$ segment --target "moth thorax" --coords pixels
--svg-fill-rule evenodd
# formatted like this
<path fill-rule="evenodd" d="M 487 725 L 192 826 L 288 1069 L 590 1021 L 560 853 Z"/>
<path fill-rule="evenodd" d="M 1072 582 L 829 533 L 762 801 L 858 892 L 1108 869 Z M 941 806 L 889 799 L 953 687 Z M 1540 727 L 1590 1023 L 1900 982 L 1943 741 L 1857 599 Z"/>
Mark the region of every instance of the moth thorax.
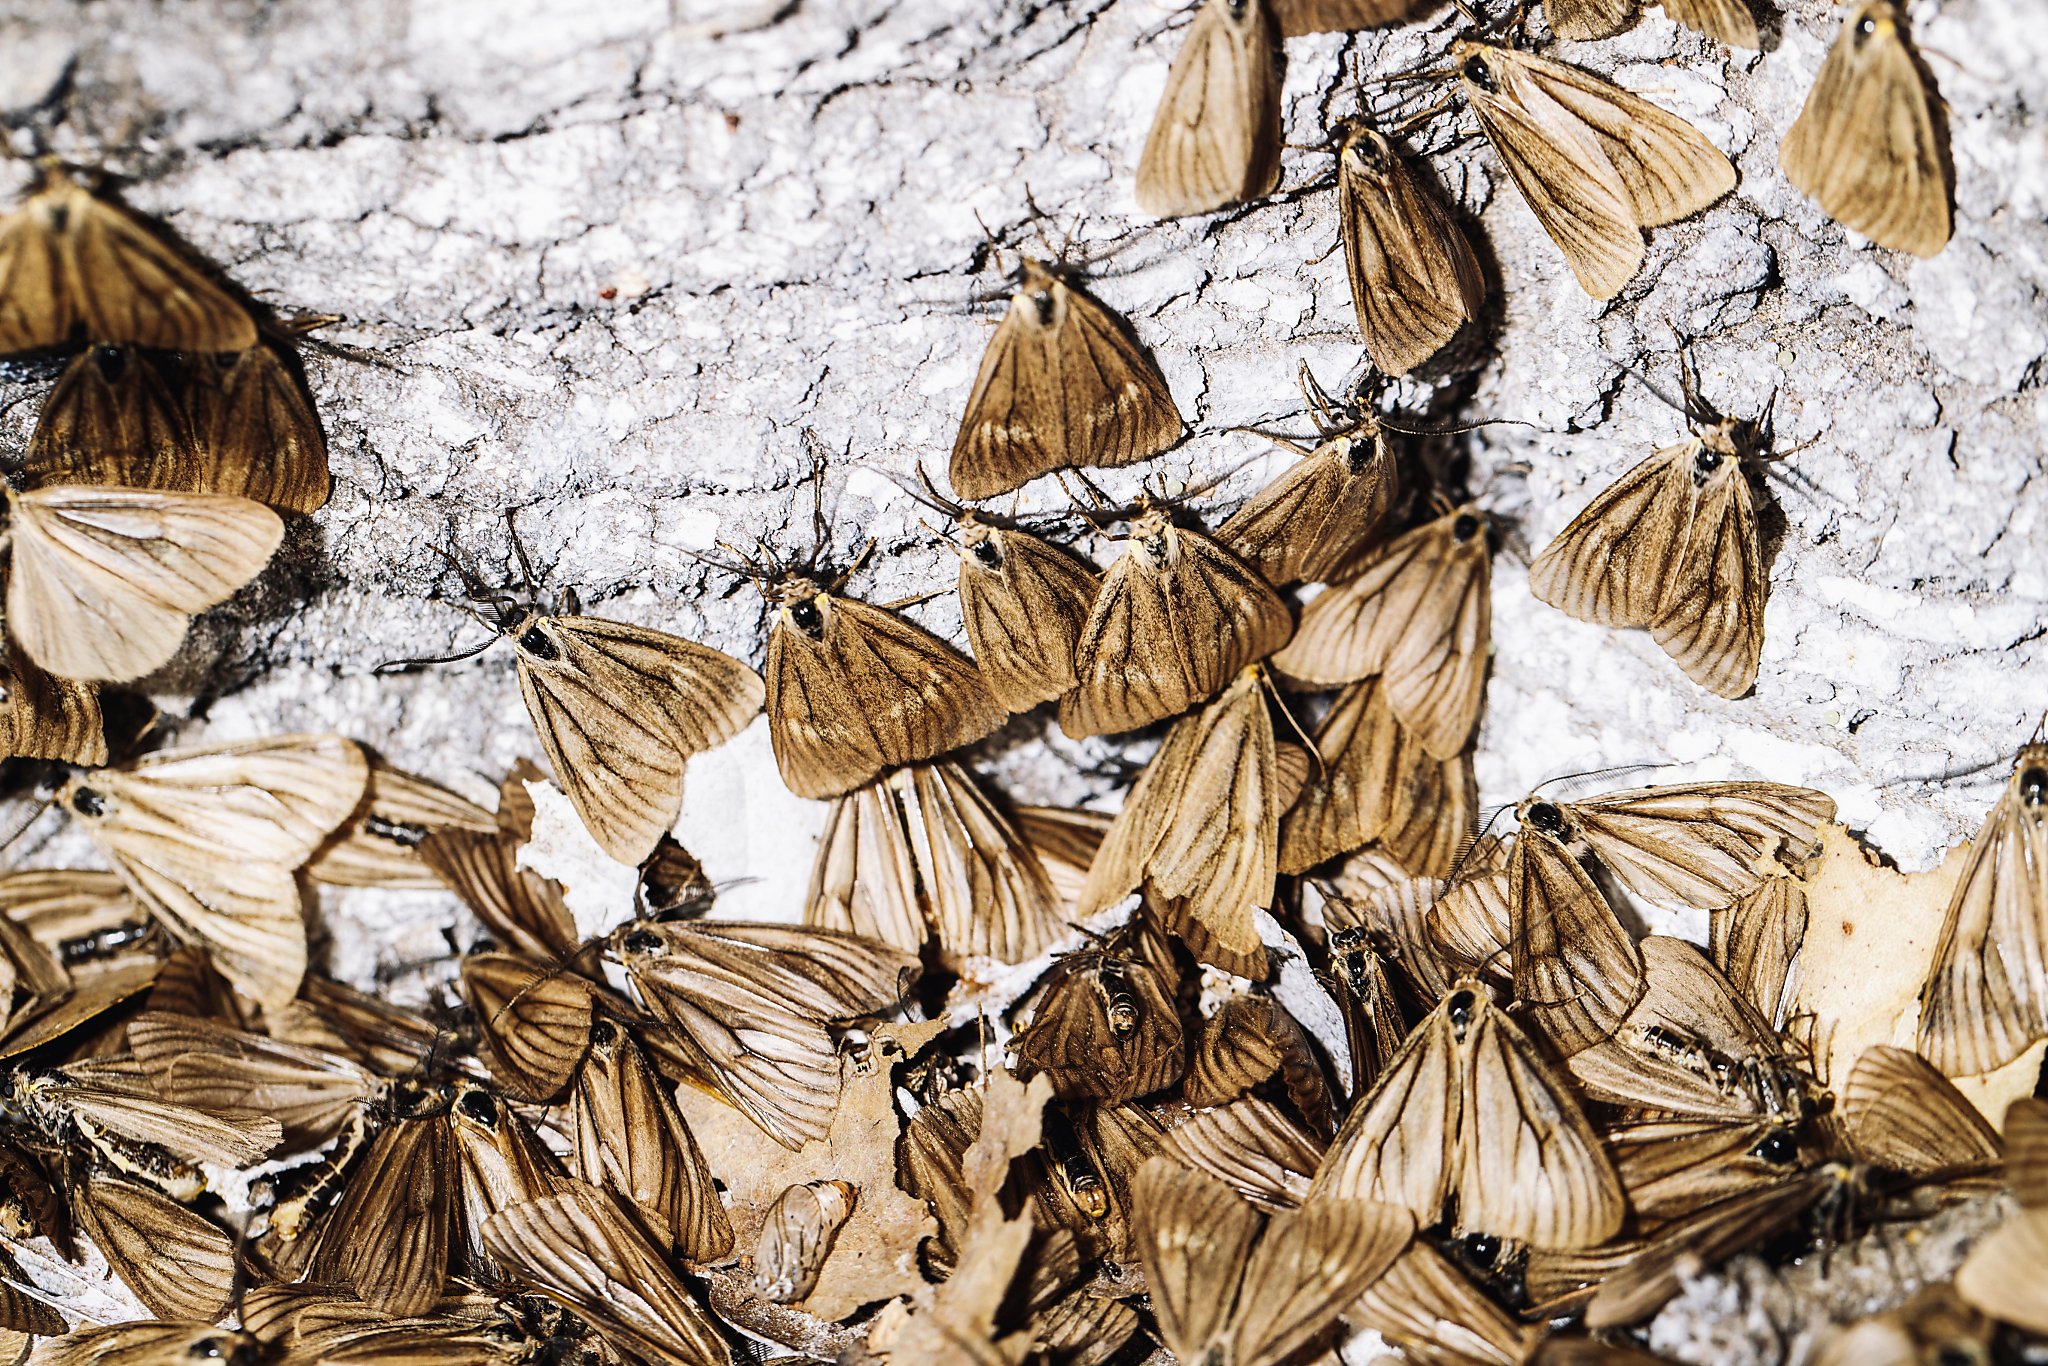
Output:
<path fill-rule="evenodd" d="M 496 1100 L 489 1092 L 477 1087 L 466 1087 L 454 1102 L 453 1110 L 458 1116 L 487 1129 L 495 1130 L 498 1122 L 499 1108 Z"/>
<path fill-rule="evenodd" d="M 1469 543 L 1476 537 L 1482 534 L 1485 528 L 1484 519 L 1476 513 L 1460 512 L 1454 520 L 1451 529 L 1452 540 L 1460 544 Z"/>
<path fill-rule="evenodd" d="M 1341 156 L 1358 171 L 1377 179 L 1385 177 L 1391 168 L 1392 155 L 1390 146 L 1382 136 L 1371 130 L 1360 129 L 1352 133 L 1345 141 Z"/>
<path fill-rule="evenodd" d="M 1226 8 L 1230 19 L 1236 23 L 1243 23 L 1254 9 L 1255 0 L 1227 0 Z"/>
<path fill-rule="evenodd" d="M 1109 1202 L 1106 1188 L 1100 1177 L 1083 1157 L 1077 1155 L 1066 1160 L 1062 1165 L 1063 1178 L 1073 1202 L 1091 1220 L 1100 1221 L 1106 1219 L 1109 1213 Z"/>
<path fill-rule="evenodd" d="M 824 633 L 825 620 L 816 598 L 808 598 L 792 603 L 784 610 L 793 627 L 807 637 L 814 640 L 821 639 Z"/>
<path fill-rule="evenodd" d="M 1121 965 L 1106 965 L 1101 969 L 1100 983 L 1105 995 L 1105 1013 L 1110 1029 L 1119 1038 L 1128 1038 L 1137 1031 L 1140 1019 L 1140 1007 Z"/>
<path fill-rule="evenodd" d="M 107 801 L 103 794 L 92 788 L 80 785 L 74 789 L 69 800 L 70 807 L 76 814 L 92 819 L 99 819 L 107 814 Z"/>
<path fill-rule="evenodd" d="M 1483 52 L 1473 52 L 1464 57 L 1460 63 L 1461 75 L 1468 81 L 1487 93 L 1498 93 L 1499 83 Z"/>
<path fill-rule="evenodd" d="M 2048 803 L 2048 766 L 2038 763 L 2023 766 L 2016 776 L 2015 781 L 2020 800 L 2024 805 L 2038 810 Z"/>
<path fill-rule="evenodd" d="M 1175 549 L 1171 523 L 1166 513 L 1149 509 L 1131 522 L 1131 538 L 1137 551 L 1143 554 L 1156 565 L 1163 566 L 1171 562 Z"/>
<path fill-rule="evenodd" d="M 983 567 L 993 570 L 1000 569 L 1005 561 L 1001 546 L 994 534 L 984 529 L 978 536 L 973 536 L 965 542 L 968 553 Z"/>
<path fill-rule="evenodd" d="M 1769 1164 L 1779 1166 L 1789 1165 L 1797 1158 L 1798 1144 L 1796 1136 L 1791 1130 L 1780 1127 L 1771 1129 L 1748 1151 L 1750 1156 Z"/>
<path fill-rule="evenodd" d="M 589 1042 L 592 1049 L 607 1053 L 618 1043 L 620 1035 L 618 1028 L 608 1020 L 598 1019 L 593 1021 L 589 1034 Z"/>
<path fill-rule="evenodd" d="M 1883 7 L 1879 5 L 1872 5 L 1866 7 L 1857 17 L 1854 28 L 1854 40 L 1859 49 L 1870 40 L 1877 35 L 1881 27 L 1888 26 L 1889 16 L 1880 19 L 1880 12 Z"/>
<path fill-rule="evenodd" d="M 16 680 L 11 671 L 4 665 L 0 665 L 0 707 L 11 705 L 14 699 L 14 688 Z"/>
<path fill-rule="evenodd" d="M 1477 1008 L 1477 999 L 1473 990 L 1462 988 L 1453 992 L 1446 1002 L 1446 1013 L 1458 1040 L 1463 1041 Z"/>
<path fill-rule="evenodd" d="M 1570 837 L 1570 826 L 1563 813 L 1555 804 L 1545 801 L 1539 801 L 1527 805 L 1520 814 L 1522 822 L 1539 833 L 1561 841 Z"/>
<path fill-rule="evenodd" d="M 1374 462 L 1378 448 L 1377 436 L 1361 436 L 1348 434 L 1334 438 L 1332 442 L 1348 475 L 1355 478 L 1361 476 Z"/>
<path fill-rule="evenodd" d="M 553 662 L 559 659 L 561 653 L 553 638 L 543 629 L 539 619 L 531 619 L 519 633 L 515 642 L 516 647 L 521 653 L 545 662 Z"/>
<path fill-rule="evenodd" d="M 1727 458 L 1710 444 L 1702 443 L 1695 455 L 1693 464 L 1692 477 L 1696 486 L 1704 486 L 1719 472 Z"/>
<path fill-rule="evenodd" d="M 666 945 L 662 937 L 650 930 L 642 928 L 629 931 L 620 942 L 620 947 L 627 954 L 639 956 L 651 956 L 664 952 Z"/>

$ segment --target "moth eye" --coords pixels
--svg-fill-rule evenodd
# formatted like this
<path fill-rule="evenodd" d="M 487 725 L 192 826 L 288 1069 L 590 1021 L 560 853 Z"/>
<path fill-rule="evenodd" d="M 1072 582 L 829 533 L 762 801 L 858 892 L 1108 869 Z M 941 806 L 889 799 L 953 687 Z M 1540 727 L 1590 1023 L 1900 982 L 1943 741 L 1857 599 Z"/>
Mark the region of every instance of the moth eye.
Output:
<path fill-rule="evenodd" d="M 92 354 L 94 364 L 104 378 L 110 382 L 117 381 L 126 371 L 128 360 L 127 354 L 122 348 L 110 346 L 101 346 L 95 348 Z"/>
<path fill-rule="evenodd" d="M 1719 453 L 1703 446 L 1695 457 L 1694 468 L 1694 478 L 1696 483 L 1702 483 L 1721 467 L 1723 458 Z"/>
<path fill-rule="evenodd" d="M 652 954 L 662 952 L 665 943 L 660 936 L 648 930 L 639 929 L 628 933 L 622 942 L 622 946 L 627 952 L 635 954 Z"/>
<path fill-rule="evenodd" d="M 71 798 L 71 806 L 76 813 L 91 818 L 97 818 L 105 815 L 106 805 L 104 797 L 93 789 L 86 787 L 78 787 Z"/>
<path fill-rule="evenodd" d="M 188 1357 L 201 1360 L 220 1360 L 228 1355 L 225 1340 L 217 1337 L 207 1337 L 196 1340 L 190 1344 L 187 1350 Z"/>
<path fill-rule="evenodd" d="M 1461 1247 L 1467 1261 L 1480 1268 L 1491 1268 L 1497 1261 L 1501 1251 L 1501 1241 L 1496 1237 L 1484 1234 L 1471 1234 L 1461 1240 Z"/>
<path fill-rule="evenodd" d="M 810 601 L 802 601 L 789 608 L 792 623 L 805 635 L 814 639 L 821 638 L 823 631 L 823 619 L 815 604 Z"/>
<path fill-rule="evenodd" d="M 1497 92 L 1498 84 L 1484 57 L 1476 54 L 1467 58 L 1461 67 L 1465 78 L 1489 93 Z"/>
<path fill-rule="evenodd" d="M 994 539 L 980 541 L 972 548 L 972 552 L 977 561 L 990 568 L 999 568 L 1003 561 L 1001 552 Z"/>
<path fill-rule="evenodd" d="M 2031 766 L 2020 773 L 2019 790 L 2022 802 L 2029 807 L 2039 808 L 2048 802 L 2048 769 L 2040 766 Z"/>
<path fill-rule="evenodd" d="M 1553 803 L 1539 802 L 1529 808 L 1526 815 L 1527 822 L 1542 833 L 1561 838 L 1566 832 L 1567 827 L 1562 813 Z"/>
<path fill-rule="evenodd" d="M 49 214 L 49 220 L 50 230 L 54 233 L 61 234 L 68 231 L 69 223 L 69 213 L 68 206 L 58 205 L 52 207 Z"/>
<path fill-rule="evenodd" d="M 536 624 L 526 628 L 517 639 L 516 646 L 521 652 L 550 663 L 560 658 L 560 651 L 552 639 Z"/>
<path fill-rule="evenodd" d="M 494 1098 L 482 1090 L 472 1089 L 464 1092 L 455 1103 L 465 1116 L 481 1124 L 495 1126 L 498 1108 Z"/>
<path fill-rule="evenodd" d="M 1981 1354 L 1963 1345 L 1952 1343 L 1941 1345 L 1935 1355 L 1936 1366 L 1978 1366 L 1984 1359 Z"/>
<path fill-rule="evenodd" d="M 1473 993 L 1468 990 L 1459 990 L 1449 998 L 1447 1011 L 1448 1017 L 1461 1036 L 1464 1029 L 1470 1022 L 1474 1007 L 1476 1003 Z"/>
<path fill-rule="evenodd" d="M 1871 38 L 1876 32 L 1879 25 L 1875 16 L 1867 14 L 1858 19 L 1855 32 L 1859 42 Z"/>
<path fill-rule="evenodd" d="M 1770 1132 L 1751 1149 L 1751 1156 L 1773 1165 L 1786 1165 L 1792 1162 L 1797 1154 L 1797 1142 L 1791 1133 L 1783 1129 L 1777 1129 Z"/>
<path fill-rule="evenodd" d="M 589 1038 L 593 1046 L 599 1048 L 610 1048 L 616 1039 L 618 1031 L 609 1021 L 599 1020 L 592 1024 Z"/>
<path fill-rule="evenodd" d="M 1451 531 L 1453 539 L 1461 544 L 1471 541 L 1481 530 L 1480 518 L 1468 513 L 1459 515 L 1453 523 Z"/>

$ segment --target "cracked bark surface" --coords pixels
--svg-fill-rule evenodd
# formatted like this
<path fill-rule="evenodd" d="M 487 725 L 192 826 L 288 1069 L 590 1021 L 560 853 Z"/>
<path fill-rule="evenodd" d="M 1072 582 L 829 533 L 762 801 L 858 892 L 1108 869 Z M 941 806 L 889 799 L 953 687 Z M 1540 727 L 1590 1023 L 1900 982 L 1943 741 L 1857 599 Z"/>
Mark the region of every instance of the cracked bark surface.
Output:
<path fill-rule="evenodd" d="M 374 0 L 363 4 L 13 0 L 0 11 L 0 108 L 21 154 L 40 148 L 130 177 L 126 193 L 280 309 L 341 315 L 306 364 L 331 442 L 336 494 L 253 591 L 208 618 L 153 691 L 217 736 L 336 727 L 480 798 L 515 756 L 536 753 L 507 654 L 386 678 L 374 666 L 481 640 L 441 549 L 508 581 L 507 513 L 549 587 L 578 589 L 585 606 L 756 657 L 766 626 L 754 591 L 694 558 L 722 540 L 811 548 L 804 428 L 836 453 L 827 498 L 836 560 L 877 539 L 854 590 L 881 602 L 951 585 L 953 556 L 894 480 L 942 463 L 996 309 L 983 224 L 1012 243 L 1067 235 L 1158 358 L 1196 435 L 1169 456 L 1100 481 L 1127 493 L 1149 472 L 1183 486 L 1253 460 L 1207 502 L 1216 519 L 1277 465 L 1253 427 L 1307 432 L 1293 373 L 1303 359 L 1332 386 L 1360 362 L 1323 152 L 1292 150 L 1275 200 L 1205 220 L 1153 225 L 1135 213 L 1131 173 L 1177 37 L 1166 0 L 964 5 L 935 0 L 552 5 L 540 0 Z M 1854 243 L 1778 174 L 1775 154 L 1840 19 L 1826 0 L 1789 0 L 1760 54 L 1730 54 L 1652 12 L 1622 38 L 1558 51 L 1690 118 L 1737 160 L 1739 190 L 1701 217 L 1651 234 L 1646 269 L 1611 306 L 1587 300 L 1484 146 L 1448 115 L 1410 139 L 1478 229 L 1496 301 L 1491 344 L 1438 386 L 1404 385 L 1403 402 L 1433 423 L 1514 420 L 1456 439 L 1482 501 L 1518 526 L 1495 571 L 1495 661 L 1478 761 L 1484 799 L 1510 803 L 1546 777 L 1618 765 L 1687 762 L 1698 777 L 1754 772 L 1829 789 L 1849 823 L 1911 869 L 1973 830 L 2041 707 L 2048 572 L 2042 357 L 2048 353 L 2048 29 L 1996 0 L 1916 0 L 1909 12 L 1949 109 L 1958 203 L 1956 240 L 1926 263 Z M 1647 637 L 1576 624 L 1528 597 L 1521 564 L 1620 472 L 1685 431 L 1681 417 L 1630 375 L 1676 390 L 1675 337 L 1692 337 L 1706 398 L 1738 416 L 1775 404 L 1785 463 L 1762 674 L 1755 696 L 1727 703 L 1689 686 Z M 782 794 L 760 730 L 693 766 L 683 834 L 741 913 L 793 917 L 821 808 Z M 1353 69 L 1381 74 L 1431 61 L 1455 25 L 1443 18 L 1415 29 L 1289 43 L 1288 137 L 1305 146 L 1360 100 Z M 1110 791 L 1120 745 L 1067 741 L 1024 717 L 976 755 L 1019 800 L 1070 802 Z M 354 897 L 331 906 L 344 976 L 439 953 L 446 899 Z M 0 447 L 17 454 L 33 425 L 37 384 L 0 383 Z M 957 636 L 958 611 L 946 596 L 909 610 Z M 1044 480 L 1022 506 L 1063 507 L 1066 495 Z M 23 160 L 0 166 L 0 190 L 27 183 Z"/>

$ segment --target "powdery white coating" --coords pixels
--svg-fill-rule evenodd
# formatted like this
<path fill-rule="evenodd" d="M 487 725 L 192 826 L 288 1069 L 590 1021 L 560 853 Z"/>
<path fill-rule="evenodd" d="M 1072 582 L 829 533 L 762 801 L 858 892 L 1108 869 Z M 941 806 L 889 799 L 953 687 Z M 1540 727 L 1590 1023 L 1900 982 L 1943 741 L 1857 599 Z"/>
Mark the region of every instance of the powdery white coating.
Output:
<path fill-rule="evenodd" d="M 207 619 L 155 687 L 170 711 L 204 710 L 208 736 L 341 728 L 401 763 L 485 800 L 512 759 L 538 755 L 507 652 L 391 677 L 372 669 L 483 640 L 436 548 L 453 549 L 495 586 L 511 582 L 507 512 L 549 588 L 576 587 L 589 610 L 660 626 L 758 660 L 767 621 L 752 587 L 696 558 L 761 537 L 788 556 L 812 549 L 804 428 L 831 450 L 832 561 L 878 542 L 851 589 L 879 602 L 947 587 L 955 561 L 895 482 L 943 462 L 996 311 L 997 276 L 970 272 L 987 228 L 1028 243 L 1027 190 L 1151 346 L 1197 434 L 1163 460 L 1101 481 L 1122 496 L 1145 474 L 1194 485 L 1270 448 L 1237 426 L 1309 433 L 1292 376 L 1304 358 L 1334 388 L 1359 357 L 1323 153 L 1291 149 L 1276 202 L 1212 219 L 1153 225 L 1136 216 L 1130 186 L 1147 119 L 1176 46 L 1176 5 L 1150 0 L 960 6 L 929 0 L 818 0 L 797 6 L 641 0 L 571 11 L 539 0 L 372 0 L 359 4 L 17 0 L 1 23 L 0 113 L 65 156 L 133 176 L 127 194 L 281 307 L 341 315 L 307 365 L 331 438 L 336 494 L 257 587 Z M 1957 180 L 1957 240 L 1925 263 L 1872 248 L 1828 221 L 1776 172 L 1776 150 L 1842 17 L 1828 0 L 1788 0 L 1758 54 L 1730 54 L 1651 11 L 1630 34 L 1558 51 L 1688 116 L 1738 162 L 1738 192 L 1692 221 L 1651 233 L 1645 271 L 1609 306 L 1587 300 L 1486 147 L 1442 123 L 1412 139 L 1467 214 L 1476 216 L 1499 310 L 1498 349 L 1463 404 L 1425 384 L 1397 390 L 1418 424 L 1514 419 L 1456 440 L 1482 501 L 1513 524 L 1495 571 L 1496 656 L 1477 768 L 1485 801 L 1508 804 L 1556 774 L 1682 760 L 1674 776 L 1764 775 L 1828 788 L 1850 822 L 1911 870 L 1974 830 L 2044 704 L 2041 642 L 2048 606 L 2048 481 L 2043 478 L 2048 168 L 2048 33 L 2026 7 L 1989 0 L 1915 0 L 1908 9 L 1948 107 Z M 1692 337 L 1707 398 L 1738 416 L 1775 404 L 1787 472 L 1758 691 L 1731 703 L 1692 688 L 1647 637 L 1584 626 L 1530 600 L 1522 567 L 1599 489 L 1685 427 L 1632 373 L 1675 390 L 1675 336 Z M 691 768 L 682 830 L 737 914 L 793 919 L 822 807 L 783 793 L 759 728 Z M 1359 100 L 1348 72 L 1416 68 L 1442 51 L 1454 20 L 1417 29 L 1288 44 L 1288 138 L 1306 145 Z M 1015 722 L 974 757 L 1017 800 L 1071 802 L 1105 797 L 1150 746 L 1066 740 L 1037 716 Z M 337 969 L 361 982 L 474 933 L 445 900 L 327 895 Z M 79 853 L 52 817 L 16 850 L 44 862 Z M 37 405 L 0 413 L 0 446 L 22 448 Z M 945 596 L 906 610 L 957 637 L 958 608 Z M 1213 522 L 1263 476 L 1246 469 L 1217 491 Z M 1018 505 L 1063 508 L 1066 495 L 1043 480 Z M 0 190 L 28 182 L 22 161 L 0 166 Z"/>

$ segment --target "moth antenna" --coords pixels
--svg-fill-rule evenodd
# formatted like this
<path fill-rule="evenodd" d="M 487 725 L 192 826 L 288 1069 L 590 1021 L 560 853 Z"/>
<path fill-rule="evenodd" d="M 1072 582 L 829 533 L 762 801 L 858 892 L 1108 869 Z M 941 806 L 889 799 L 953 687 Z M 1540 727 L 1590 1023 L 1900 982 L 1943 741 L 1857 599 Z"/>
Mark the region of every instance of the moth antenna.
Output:
<path fill-rule="evenodd" d="M 1375 417 L 1378 425 L 1385 430 L 1403 435 L 1419 437 L 1446 436 L 1464 434 L 1493 426 L 1506 425 L 1522 426 L 1534 430 L 1546 430 L 1537 424 L 1519 419 L 1484 419 L 1471 423 L 1438 428 L 1411 428 L 1400 426 L 1384 418 Z"/>
<path fill-rule="evenodd" d="M 917 479 L 922 491 L 912 488 L 908 482 L 891 473 L 888 477 L 914 499 L 950 518 L 957 520 L 968 510 L 963 504 L 948 498 L 937 490 L 935 483 L 921 460 L 916 463 Z"/>
<path fill-rule="evenodd" d="M 56 792 L 52 791 L 42 799 L 16 827 L 0 840 L 0 853 L 8 850 L 29 831 L 54 804 Z"/>
<path fill-rule="evenodd" d="M 1303 728 L 1274 685 L 1268 671 L 1261 665 L 1248 666 L 1258 670 L 1258 676 L 1262 687 L 1287 723 L 1288 727 L 1299 740 L 1320 773 L 1327 773 L 1327 765 L 1315 742 Z"/>
<path fill-rule="evenodd" d="M 746 557 L 727 543 L 722 541 L 717 543 L 718 547 L 736 558 L 731 562 L 725 561 L 698 551 L 677 547 L 678 552 L 684 556 L 715 570 L 738 578 L 751 580 L 759 578 L 758 568 L 747 561 Z"/>
<path fill-rule="evenodd" d="M 876 547 L 877 541 L 871 537 L 865 543 L 846 570 L 836 577 L 828 591 L 836 592 L 844 587 L 866 562 Z"/>
<path fill-rule="evenodd" d="M 943 588 L 874 605 L 884 610 L 895 611 L 942 597 L 953 590 Z"/>
<path fill-rule="evenodd" d="M 508 540 L 522 577 L 522 587 L 530 594 L 538 593 L 537 580 L 522 538 L 519 534 L 516 521 L 517 509 L 507 507 L 504 516 Z"/>
<path fill-rule="evenodd" d="M 500 638 L 496 633 L 490 638 L 473 648 L 442 656 L 396 660 L 383 662 L 373 668 L 373 674 L 378 676 L 411 671 L 418 668 L 455 663 L 476 657 L 496 644 Z"/>
<path fill-rule="evenodd" d="M 1532 798 L 1553 785 L 1581 783 L 1593 779 L 1603 779 L 1651 772 L 1666 765 L 1652 763 L 1637 763 L 1620 765 L 1556 775 L 1540 782 L 1531 791 Z M 1569 794 L 1562 795 L 1559 799 L 1570 800 L 1570 795 L 1586 791 L 1586 787 L 1572 787 Z"/>

